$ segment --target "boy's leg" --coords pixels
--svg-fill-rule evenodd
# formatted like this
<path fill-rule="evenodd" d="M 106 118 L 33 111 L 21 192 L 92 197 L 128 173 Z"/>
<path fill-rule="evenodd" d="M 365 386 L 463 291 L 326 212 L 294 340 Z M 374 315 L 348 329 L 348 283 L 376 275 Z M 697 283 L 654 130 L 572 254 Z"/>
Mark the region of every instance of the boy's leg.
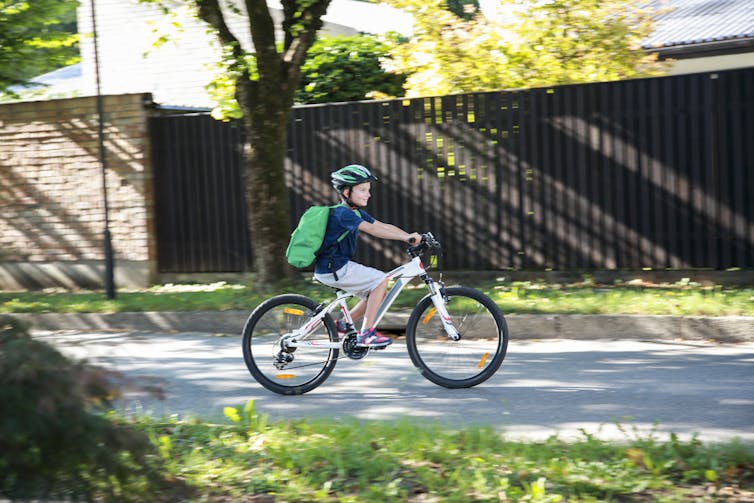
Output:
<path fill-rule="evenodd" d="M 352 319 L 357 321 L 363 314 L 362 327 L 358 337 L 358 344 L 363 347 L 385 347 L 394 341 L 375 332 L 374 325 L 379 307 L 386 295 L 389 280 L 384 273 L 376 269 L 349 261 L 347 265 L 337 271 L 339 279 L 335 282 L 333 274 L 315 274 L 315 278 L 322 283 L 350 292 L 361 297 L 367 292 L 366 301 L 362 300 L 350 311 Z M 344 332 L 347 327 L 343 326 L 343 331 L 339 323 L 338 330 Z"/>
<path fill-rule="evenodd" d="M 364 316 L 365 311 L 367 306 L 367 300 L 360 300 L 350 311 L 351 318 L 355 323 Z"/>
<path fill-rule="evenodd" d="M 373 327 L 374 322 L 380 305 L 386 294 L 389 281 L 386 277 L 375 289 L 370 292 L 365 305 L 365 312 L 362 327 L 362 332 Z"/>
<path fill-rule="evenodd" d="M 361 331 L 357 340 L 358 345 L 377 348 L 383 348 L 392 343 L 392 339 L 384 336 L 376 332 L 374 325 L 379 307 L 386 294 L 389 279 L 385 278 L 369 294 L 366 305 L 366 309 Z"/>
<path fill-rule="evenodd" d="M 353 308 L 349 310 L 350 317 L 353 323 L 353 327 L 357 326 L 357 322 L 363 317 L 366 308 L 367 302 L 366 300 L 360 300 Z M 348 332 L 350 327 L 347 324 L 342 316 L 336 319 L 336 325 L 340 334 Z"/>

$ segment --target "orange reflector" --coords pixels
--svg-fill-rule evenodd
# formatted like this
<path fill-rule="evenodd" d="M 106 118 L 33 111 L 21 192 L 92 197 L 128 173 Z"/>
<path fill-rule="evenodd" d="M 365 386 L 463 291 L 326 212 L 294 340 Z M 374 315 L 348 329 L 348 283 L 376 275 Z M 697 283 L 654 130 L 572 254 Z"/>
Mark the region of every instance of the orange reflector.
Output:
<path fill-rule="evenodd" d="M 422 323 L 426 325 L 427 324 L 428 324 L 431 318 L 435 315 L 437 311 L 435 307 L 432 307 L 427 313 L 422 320 Z"/>
<path fill-rule="evenodd" d="M 489 357 L 489 352 L 485 352 L 479 362 L 477 366 L 479 368 L 485 367 L 484 366 Z"/>
<path fill-rule="evenodd" d="M 284 313 L 293 315 L 302 316 L 305 314 L 303 310 L 296 309 L 292 308 L 284 308 Z"/>
<path fill-rule="evenodd" d="M 295 374 L 287 373 L 281 373 L 274 376 L 278 379 L 292 379 L 296 377 L 296 375 Z"/>

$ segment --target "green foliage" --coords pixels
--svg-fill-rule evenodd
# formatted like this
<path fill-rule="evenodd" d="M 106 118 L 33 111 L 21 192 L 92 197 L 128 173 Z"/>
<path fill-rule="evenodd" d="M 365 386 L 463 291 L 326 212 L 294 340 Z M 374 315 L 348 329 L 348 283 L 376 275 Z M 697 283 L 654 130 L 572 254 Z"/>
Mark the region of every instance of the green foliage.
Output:
<path fill-rule="evenodd" d="M 301 82 L 296 93 L 296 101 L 300 103 L 318 103 L 361 100 L 374 95 L 385 97 L 402 96 L 404 77 L 395 73 L 385 72 L 380 61 L 387 57 L 388 46 L 373 36 L 363 35 L 356 36 L 322 37 L 316 42 L 309 51 L 308 57 L 302 68 Z"/>
<path fill-rule="evenodd" d="M 7 316 L 0 316 L 0 465 L 0 496 L 15 498 L 40 498 L 102 499 L 112 501 L 144 501 L 134 493 L 144 495 L 145 487 L 160 488 L 162 481 L 154 471 L 153 450 L 147 436 L 121 421 L 95 412 L 94 408 L 106 404 L 113 392 L 106 371 L 80 363 L 72 363 L 52 347 L 31 338 L 20 323 Z"/>
<path fill-rule="evenodd" d="M 15 96 L 8 87 L 28 84 L 29 79 L 41 74 L 76 62 L 80 59 L 78 52 L 78 36 L 75 29 L 77 0 L 0 0 L 0 97 L 4 93 Z"/>
<path fill-rule="evenodd" d="M 295 102 L 304 104 L 362 100 L 373 97 L 382 98 L 402 96 L 405 76 L 387 71 L 382 67 L 382 61 L 387 57 L 388 45 L 375 37 L 367 35 L 355 36 L 321 37 L 313 45 L 301 69 L 301 79 L 295 94 Z M 226 48 L 223 52 L 224 56 L 215 69 L 215 76 L 206 88 L 215 105 L 212 115 L 217 119 L 241 118 L 242 114 L 235 97 L 236 81 L 241 73 L 237 66 L 238 60 L 232 55 L 232 51 Z M 259 78 L 255 56 L 246 53 L 243 66 L 248 69 L 251 78 L 255 80 Z"/>
<path fill-rule="evenodd" d="M 653 12 L 638 7 L 630 0 L 558 0 L 522 3 L 510 0 L 501 2 L 501 10 L 497 15 L 486 17 L 481 14 L 466 20 L 451 14 L 442 0 L 388 0 L 392 5 L 407 10 L 415 18 L 414 33 L 408 42 L 395 45 L 391 51 L 396 70 L 411 74 L 405 86 L 408 96 L 442 95 L 455 93 L 614 80 L 662 74 L 664 66 L 642 50 L 638 43 L 651 32 Z"/>
<path fill-rule="evenodd" d="M 478 0 L 446 0 L 447 8 L 457 16 L 463 19 L 468 20 L 472 19 L 479 10 L 480 6 Z"/>
<path fill-rule="evenodd" d="M 226 424 L 203 424 L 199 421 L 153 420 L 142 418 L 140 425 L 160 447 L 170 472 L 180 474 L 208 500 L 301 501 L 372 501 L 379 502 L 432 501 L 509 501 L 513 502 L 608 501 L 690 501 L 697 495 L 713 498 L 751 489 L 753 482 L 754 446 L 740 443 L 706 446 L 695 439 L 685 443 L 673 435 L 667 442 L 627 434 L 624 442 L 607 443 L 587 434 L 570 442 L 553 437 L 540 442 L 519 442 L 507 440 L 504 435 L 490 427 L 468 427 L 458 430 L 428 420 L 368 421 L 322 419 L 274 422 L 256 411 L 253 401 L 242 408 L 225 407 Z M 702 474 L 715 472 L 716 483 L 712 484 Z"/>
<path fill-rule="evenodd" d="M 221 49 L 222 57 L 213 67 L 214 76 L 206 87 L 208 94 L 214 105 L 211 115 L 217 120 L 241 119 L 243 114 L 236 99 L 236 82 L 242 76 L 244 72 L 248 72 L 249 78 L 256 81 L 259 77 L 256 64 L 256 60 L 253 54 L 243 53 L 243 57 L 234 55 L 232 47 L 226 46 Z"/>

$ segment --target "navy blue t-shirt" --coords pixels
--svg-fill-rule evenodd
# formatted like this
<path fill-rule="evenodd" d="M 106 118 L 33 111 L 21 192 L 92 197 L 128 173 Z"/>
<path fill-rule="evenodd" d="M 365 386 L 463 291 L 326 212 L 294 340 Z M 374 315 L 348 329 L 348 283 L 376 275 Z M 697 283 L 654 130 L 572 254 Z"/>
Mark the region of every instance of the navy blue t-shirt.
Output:
<path fill-rule="evenodd" d="M 358 227 L 363 220 L 371 224 L 376 220 L 364 210 L 359 208 L 360 217 L 349 206 L 339 205 L 333 209 L 329 219 L 323 243 L 323 253 L 315 260 L 315 273 L 331 273 L 341 268 L 354 257 L 358 236 Z M 331 246 L 346 230 L 351 231 L 341 242 Z M 332 269 L 329 267 L 332 259 Z"/>

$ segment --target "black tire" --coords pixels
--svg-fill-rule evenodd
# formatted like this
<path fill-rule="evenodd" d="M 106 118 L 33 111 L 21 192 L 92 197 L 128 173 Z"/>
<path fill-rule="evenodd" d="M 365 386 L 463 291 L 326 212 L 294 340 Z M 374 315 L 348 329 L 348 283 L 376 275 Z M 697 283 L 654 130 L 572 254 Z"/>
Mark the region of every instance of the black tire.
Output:
<path fill-rule="evenodd" d="M 298 347 L 286 352 L 282 350 L 281 337 L 302 326 L 309 320 L 317 305 L 314 301 L 304 296 L 291 294 L 274 297 L 262 303 L 252 312 L 245 324 L 243 331 L 243 354 L 246 365 L 252 376 L 264 387 L 274 392 L 285 395 L 298 395 L 313 390 L 324 382 L 332 372 L 337 361 L 339 350 L 332 348 Z M 306 340 L 317 341 L 338 342 L 338 333 L 331 317 L 326 315 L 323 322 Z M 279 353 L 293 359 L 279 370 L 275 365 L 276 358 Z"/>
<path fill-rule="evenodd" d="M 413 363 L 425 378 L 436 384 L 449 388 L 468 388 L 486 381 L 497 371 L 505 358 L 508 342 L 508 331 L 505 319 L 501 311 L 489 297 L 476 289 L 464 287 L 448 287 L 443 290 L 449 299 L 446 308 L 462 338 L 458 341 L 451 340 L 446 333 L 429 296 L 424 297 L 414 309 L 407 324 L 406 341 L 409 355 Z"/>

